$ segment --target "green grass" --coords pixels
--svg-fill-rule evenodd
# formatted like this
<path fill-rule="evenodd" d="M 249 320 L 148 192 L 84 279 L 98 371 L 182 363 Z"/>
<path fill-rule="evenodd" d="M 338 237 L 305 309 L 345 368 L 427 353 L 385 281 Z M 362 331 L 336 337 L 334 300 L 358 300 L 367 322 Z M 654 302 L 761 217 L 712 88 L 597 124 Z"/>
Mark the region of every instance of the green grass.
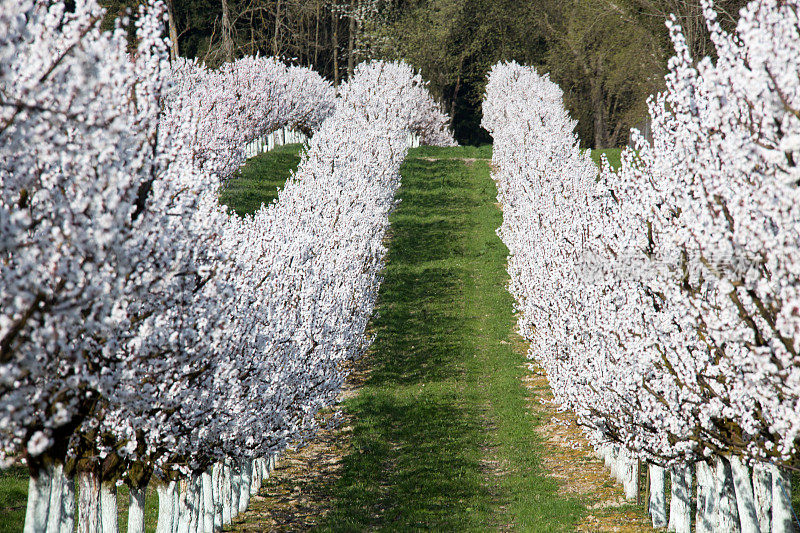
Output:
<path fill-rule="evenodd" d="M 591 150 L 591 159 L 600 167 L 601 155 L 605 154 L 611 164 L 612 168 L 617 169 L 621 167 L 621 154 L 624 149 L 618 148 L 611 148 L 607 149 L 597 149 Z"/>
<path fill-rule="evenodd" d="M 508 251 L 494 233 L 502 218 L 494 202 L 497 194 L 486 161 L 466 163 L 455 157 L 490 158 L 489 148 L 413 149 L 404 165 L 400 207 L 392 217 L 392 238 L 375 328 L 378 337 L 364 363 L 370 370 L 368 379 L 357 395 L 344 405 L 353 418 L 352 449 L 342 460 L 343 476 L 327 490 L 333 505 L 322 530 L 338 531 L 389 530 L 486 531 L 511 524 L 520 531 L 567 531 L 584 512 L 578 501 L 559 497 L 556 482 L 545 475 L 538 463 L 544 446 L 533 434 L 537 421 L 526 405 L 527 392 L 522 383 L 525 358 L 512 349 L 512 301 L 506 290 L 505 259 Z"/>
<path fill-rule="evenodd" d="M 289 174 L 296 169 L 300 159 L 301 144 L 289 144 L 252 158 L 242 167 L 237 176 L 227 182 L 220 196 L 220 202 L 233 208 L 235 212 L 241 216 L 252 213 L 259 209 L 262 204 L 268 204 L 277 198 L 278 189 L 282 187 Z"/>
<path fill-rule="evenodd" d="M 16 533 L 23 530 L 28 485 L 28 471 L 26 467 L 13 467 L 6 470 L 0 470 L 0 533 Z"/>
<path fill-rule="evenodd" d="M 409 150 L 409 157 L 418 158 L 455 159 L 485 159 L 490 160 L 492 156 L 492 145 L 483 145 L 481 146 L 461 146 L 443 149 L 437 147 L 423 146 Z"/>

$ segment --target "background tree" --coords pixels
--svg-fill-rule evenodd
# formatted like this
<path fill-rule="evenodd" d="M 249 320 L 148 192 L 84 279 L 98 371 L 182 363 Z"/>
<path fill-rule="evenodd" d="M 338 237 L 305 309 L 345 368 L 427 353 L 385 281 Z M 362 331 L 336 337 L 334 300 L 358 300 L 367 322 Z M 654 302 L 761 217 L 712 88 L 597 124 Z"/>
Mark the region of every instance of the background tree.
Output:
<path fill-rule="evenodd" d="M 451 113 L 456 138 L 463 143 L 489 142 L 489 137 L 480 126 L 481 105 L 488 69 L 499 61 L 515 60 L 547 73 L 565 90 L 564 100 L 572 116 L 578 120 L 577 130 L 585 147 L 611 147 L 627 143 L 629 129 L 646 119 L 646 97 L 662 89 L 667 58 L 673 54 L 665 22 L 672 13 L 683 27 L 691 55 L 697 59 L 714 52 L 699 0 L 537 0 L 530 2 L 502 0 L 169 0 L 170 23 L 169 34 L 174 42 L 173 56 L 195 57 L 213 67 L 235 58 L 257 54 L 281 57 L 288 62 L 312 67 L 337 85 L 349 77 L 358 62 L 374 58 L 406 60 L 421 71 L 435 97 Z M 732 28 L 746 0 L 719 0 L 714 4 L 723 28 Z M 105 24 L 110 29 L 114 18 L 137 6 L 142 0 L 104 0 L 109 12 Z"/>
<path fill-rule="evenodd" d="M 647 113 L 646 103 L 648 96 L 662 88 L 666 55 L 660 45 L 659 36 L 645 25 L 639 22 L 634 8 L 605 0 L 562 0 L 543 7 L 538 21 L 548 44 L 544 67 L 565 92 L 565 103 L 571 114 L 579 123 L 578 132 L 584 143 L 596 148 L 617 146 L 627 141 L 630 128 L 636 126 Z"/>

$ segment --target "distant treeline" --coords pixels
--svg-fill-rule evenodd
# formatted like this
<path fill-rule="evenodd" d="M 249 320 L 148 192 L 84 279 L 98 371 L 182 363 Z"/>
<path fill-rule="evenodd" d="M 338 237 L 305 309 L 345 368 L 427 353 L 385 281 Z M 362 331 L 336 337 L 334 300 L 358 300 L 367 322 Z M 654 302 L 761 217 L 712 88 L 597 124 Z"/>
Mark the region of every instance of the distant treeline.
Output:
<path fill-rule="evenodd" d="M 366 58 L 404 59 L 419 68 L 431 84 L 431 91 L 452 116 L 456 137 L 462 143 L 488 142 L 488 135 L 480 127 L 480 105 L 488 67 L 500 60 L 513 60 L 537 66 L 563 88 L 568 109 L 579 122 L 578 131 L 584 146 L 599 148 L 618 146 L 628 142 L 628 131 L 645 119 L 647 96 L 661 89 L 672 48 L 665 23 L 672 13 L 684 29 L 695 58 L 700 58 L 712 51 L 699 0 L 339 0 L 166 0 L 170 13 L 170 34 L 176 43 L 174 52 L 184 57 L 196 57 L 212 65 L 247 54 L 276 55 L 294 63 L 311 66 L 336 83 L 347 78 L 354 65 Z M 723 26 L 732 27 L 745 0 L 717 0 L 715 6 Z M 110 12 L 106 24 L 142 0 L 105 0 Z"/>

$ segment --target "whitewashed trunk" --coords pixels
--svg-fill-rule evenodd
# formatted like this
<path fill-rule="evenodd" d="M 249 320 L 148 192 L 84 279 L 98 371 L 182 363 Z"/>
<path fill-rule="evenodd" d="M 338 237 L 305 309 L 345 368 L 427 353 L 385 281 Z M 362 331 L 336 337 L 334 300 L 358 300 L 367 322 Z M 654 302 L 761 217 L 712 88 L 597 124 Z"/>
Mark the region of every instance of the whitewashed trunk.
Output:
<path fill-rule="evenodd" d="M 623 470 L 622 468 L 623 481 L 622 479 L 626 500 L 634 500 L 638 497 L 639 468 L 639 461 L 625 453 L 623 453 Z"/>
<path fill-rule="evenodd" d="M 261 483 L 260 474 L 261 476 L 260 459 L 256 458 L 251 461 L 250 466 L 250 470 L 252 474 L 251 484 L 250 491 L 250 496 L 252 497 L 257 495 L 260 489 Z"/>
<path fill-rule="evenodd" d="M 156 533 L 173 533 L 173 523 L 175 519 L 174 506 L 174 498 L 177 487 L 176 482 L 171 481 L 165 484 L 158 485 L 156 490 L 159 498 L 159 509 Z"/>
<path fill-rule="evenodd" d="M 73 533 L 75 529 L 75 481 L 74 477 L 68 476 L 62 476 L 62 491 L 60 533 Z"/>
<path fill-rule="evenodd" d="M 184 479 L 179 482 L 180 490 L 179 499 L 178 526 L 177 533 L 189 533 L 191 517 L 190 501 L 191 497 L 191 489 L 190 482 Z"/>
<path fill-rule="evenodd" d="M 232 488 L 233 474 L 230 463 L 226 461 L 223 466 L 222 483 L 223 506 L 222 510 L 223 526 L 226 526 L 230 524 L 232 520 Z"/>
<path fill-rule="evenodd" d="M 717 505 L 717 511 L 714 531 L 720 533 L 737 533 L 740 531 L 739 524 L 739 519 L 732 473 L 730 463 L 725 457 L 716 457 L 714 470 L 715 480 L 715 497 Z"/>
<path fill-rule="evenodd" d="M 146 485 L 141 487 L 130 487 L 129 492 L 130 495 L 127 528 L 127 533 L 145 533 L 144 513 L 145 507 Z"/>
<path fill-rule="evenodd" d="M 616 445 L 609 450 L 609 459 L 608 464 L 612 478 L 616 480 L 620 480 L 619 479 L 617 468 L 618 464 L 619 456 Z"/>
<path fill-rule="evenodd" d="M 239 507 L 238 509 L 240 514 L 245 512 L 249 504 L 251 486 L 252 484 L 252 477 L 251 462 L 248 460 L 243 460 L 240 464 L 241 478 L 239 503 Z"/>
<path fill-rule="evenodd" d="M 788 472 L 775 466 L 771 466 L 772 482 L 772 533 L 791 533 L 793 530 L 792 519 L 791 496 L 791 479 Z"/>
<path fill-rule="evenodd" d="M 180 523 L 181 501 L 181 488 L 182 490 L 181 482 L 177 481 L 175 486 L 175 490 L 173 494 L 173 508 L 172 506 L 173 511 L 172 532 L 174 533 L 178 533 Z"/>
<path fill-rule="evenodd" d="M 238 463 L 232 463 L 231 468 L 232 472 L 231 493 L 231 515 L 232 519 L 239 515 L 239 501 L 241 493 L 241 482 L 242 478 Z"/>
<path fill-rule="evenodd" d="M 712 533 L 714 527 L 715 521 L 716 508 L 714 482 L 714 476 L 710 466 L 704 462 L 696 463 L 697 483 L 696 533 Z"/>
<path fill-rule="evenodd" d="M 612 464 L 613 460 L 613 448 L 609 445 L 604 445 L 600 448 L 600 452 L 604 462 L 605 468 L 611 469 Z"/>
<path fill-rule="evenodd" d="M 223 523 L 223 482 L 222 480 L 223 466 L 219 461 L 213 465 L 212 472 L 212 484 L 214 508 L 213 517 L 214 530 L 221 530 Z"/>
<path fill-rule="evenodd" d="M 649 467 L 650 476 L 648 509 L 652 522 L 654 528 L 662 528 L 667 526 L 667 513 L 665 491 L 665 471 L 663 467 L 651 464 Z"/>
<path fill-rule="evenodd" d="M 98 533 L 100 526 L 100 481 L 98 476 L 92 471 L 83 471 L 78 474 L 79 488 L 79 508 L 78 533 Z"/>
<path fill-rule="evenodd" d="M 54 466 L 51 472 L 50 491 L 48 509 L 48 513 L 46 529 L 47 533 L 60 533 L 61 526 L 62 502 L 62 495 L 64 486 L 63 479 L 63 465 L 59 464 Z"/>
<path fill-rule="evenodd" d="M 737 456 L 730 456 L 729 459 L 733 480 L 738 514 L 742 533 L 761 533 L 754 498 L 752 480 L 749 467 Z"/>
<path fill-rule="evenodd" d="M 676 466 L 671 468 L 670 514 L 668 524 L 668 531 L 678 533 L 690 533 L 691 515 L 691 497 L 692 471 L 690 466 Z"/>
<path fill-rule="evenodd" d="M 753 467 L 753 489 L 756 512 L 760 527 L 761 533 L 770 533 L 771 529 L 772 499 L 772 479 L 769 465 L 762 463 L 756 463 Z"/>
<path fill-rule="evenodd" d="M 197 533 L 202 527 L 202 505 L 203 501 L 202 496 L 202 482 L 199 474 L 193 474 L 190 479 L 191 495 L 191 510 L 190 533 Z"/>
<path fill-rule="evenodd" d="M 211 471 L 210 470 L 202 473 L 201 477 L 202 491 L 202 513 L 201 531 L 209 533 L 213 532 L 214 528 L 214 519 L 215 507 L 213 493 L 213 483 Z"/>
<path fill-rule="evenodd" d="M 118 533 L 118 516 L 117 493 L 116 485 L 112 483 L 102 483 L 101 487 L 100 520 L 103 533 Z"/>
<path fill-rule="evenodd" d="M 38 472 L 30 474 L 27 500 L 25 521 L 23 533 L 40 533 L 45 531 L 47 527 L 51 492 L 52 470 L 49 468 L 41 468 Z"/>

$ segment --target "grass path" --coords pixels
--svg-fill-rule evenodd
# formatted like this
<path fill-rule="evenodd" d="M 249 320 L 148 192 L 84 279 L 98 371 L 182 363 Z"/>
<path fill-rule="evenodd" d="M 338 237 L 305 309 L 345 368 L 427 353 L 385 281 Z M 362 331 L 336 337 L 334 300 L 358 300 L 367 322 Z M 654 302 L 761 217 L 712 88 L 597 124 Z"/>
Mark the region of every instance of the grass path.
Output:
<path fill-rule="evenodd" d="M 501 214 L 494 204 L 496 191 L 488 173 L 487 152 L 469 148 L 440 150 L 428 148 L 417 152 L 404 164 L 400 207 L 393 217 L 390 252 L 375 327 L 377 337 L 368 361 L 370 372 L 358 395 L 344 404 L 354 421 L 351 451 L 343 458 L 343 472 L 331 494 L 334 503 L 325 525 L 332 530 L 390 529 L 483 530 L 548 523 L 546 530 L 553 531 L 573 523 L 582 514 L 578 502 L 558 497 L 556 482 L 541 473 L 534 449 L 542 447 L 532 430 L 535 418 L 526 407 L 522 363 L 509 338 L 513 329 L 512 302 L 505 289 L 504 263 L 507 251 L 495 234 Z M 434 159 L 437 155 L 469 157 L 469 163 L 458 159 Z"/>
<path fill-rule="evenodd" d="M 506 290 L 506 249 L 495 233 L 501 222 L 494 183 L 490 179 L 490 147 L 438 149 L 425 147 L 411 151 L 402 169 L 401 203 L 391 220 L 390 251 L 374 324 L 375 341 L 368 355 L 357 364 L 353 389 L 345 396 L 342 427 L 322 432 L 321 441 L 287 455 L 253 506 L 236 527 L 238 531 L 319 529 L 325 531 L 411 531 L 425 529 L 440 531 L 485 531 L 489 530 L 568 531 L 579 529 L 589 515 L 586 491 L 564 492 L 563 481 L 547 473 L 560 463 L 542 460 L 554 452 L 540 428 L 550 422 L 551 412 L 534 400 L 538 392 L 524 379 L 531 374 L 526 365 L 524 344 L 514 333 L 513 301 Z"/>

